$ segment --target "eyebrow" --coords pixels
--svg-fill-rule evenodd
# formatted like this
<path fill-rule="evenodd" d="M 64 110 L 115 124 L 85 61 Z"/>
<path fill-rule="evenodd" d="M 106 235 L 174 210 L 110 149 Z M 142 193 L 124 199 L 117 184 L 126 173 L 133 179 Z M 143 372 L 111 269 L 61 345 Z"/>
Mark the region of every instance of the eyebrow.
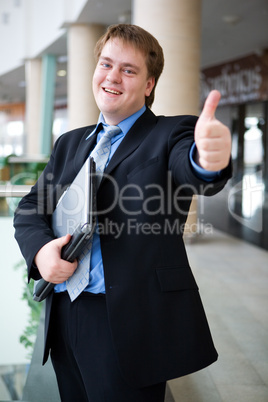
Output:
<path fill-rule="evenodd" d="M 141 68 L 136 65 L 131 63 L 125 62 L 121 63 L 120 63 L 122 67 L 128 67 L 133 68 L 138 71 L 141 70 L 139 69 Z M 99 61 L 105 61 L 113 63 L 115 61 L 109 57 L 104 56 L 100 56 L 99 59 Z"/>

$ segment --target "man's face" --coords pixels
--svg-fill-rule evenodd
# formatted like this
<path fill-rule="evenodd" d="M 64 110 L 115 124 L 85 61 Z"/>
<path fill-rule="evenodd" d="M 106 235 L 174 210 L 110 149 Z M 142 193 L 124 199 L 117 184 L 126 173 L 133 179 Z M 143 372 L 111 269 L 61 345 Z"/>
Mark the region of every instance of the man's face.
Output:
<path fill-rule="evenodd" d="M 137 49 L 130 44 L 124 42 L 117 38 L 107 41 L 102 51 L 96 67 L 93 79 L 93 91 L 97 105 L 103 114 L 107 124 L 116 125 L 140 109 L 145 104 L 145 96 L 149 96 L 154 86 L 154 77 L 149 78 L 144 55 Z"/>

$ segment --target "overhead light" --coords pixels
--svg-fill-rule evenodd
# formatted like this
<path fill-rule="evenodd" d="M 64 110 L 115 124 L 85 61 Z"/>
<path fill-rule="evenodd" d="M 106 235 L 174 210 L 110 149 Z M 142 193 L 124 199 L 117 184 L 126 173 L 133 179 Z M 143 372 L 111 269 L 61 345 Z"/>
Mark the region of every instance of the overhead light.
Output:
<path fill-rule="evenodd" d="M 62 77 L 66 76 L 67 73 L 66 70 L 61 69 L 63 70 L 58 70 L 57 72 L 57 76 Z"/>
<path fill-rule="evenodd" d="M 131 21 L 131 12 L 132 11 L 128 10 L 124 12 L 122 12 L 122 13 L 118 15 L 118 22 L 121 23 L 125 23 L 123 24 L 130 23 Z"/>
<path fill-rule="evenodd" d="M 26 81 L 23 80 L 19 82 L 18 85 L 20 88 L 25 88 L 26 86 Z"/>
<path fill-rule="evenodd" d="M 62 55 L 58 57 L 57 60 L 58 63 L 66 63 L 68 59 L 67 55 Z"/>
<path fill-rule="evenodd" d="M 225 22 L 227 24 L 231 25 L 235 25 L 241 21 L 241 17 L 240 17 L 237 15 L 226 15 L 222 17 L 223 22 Z"/>

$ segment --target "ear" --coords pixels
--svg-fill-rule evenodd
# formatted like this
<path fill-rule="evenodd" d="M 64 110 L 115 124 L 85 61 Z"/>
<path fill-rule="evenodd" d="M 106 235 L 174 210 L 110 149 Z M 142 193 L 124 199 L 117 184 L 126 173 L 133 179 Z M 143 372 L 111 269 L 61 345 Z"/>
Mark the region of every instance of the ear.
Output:
<path fill-rule="evenodd" d="M 145 94 L 146 97 L 150 96 L 152 90 L 155 84 L 155 78 L 153 77 L 149 77 L 151 78 L 148 78 L 146 87 Z"/>

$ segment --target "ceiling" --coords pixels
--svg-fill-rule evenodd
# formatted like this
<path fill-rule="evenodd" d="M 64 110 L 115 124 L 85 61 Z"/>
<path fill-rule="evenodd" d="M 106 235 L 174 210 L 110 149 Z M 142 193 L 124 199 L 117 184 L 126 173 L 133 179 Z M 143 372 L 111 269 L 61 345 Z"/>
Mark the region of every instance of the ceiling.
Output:
<path fill-rule="evenodd" d="M 202 0 L 202 29 L 201 52 L 201 68 L 216 65 L 226 61 L 232 60 L 255 52 L 259 54 L 265 49 L 268 49 L 268 0 Z M 77 22 L 90 23 L 101 23 L 107 25 L 119 22 L 130 22 L 131 0 L 89 0 L 82 12 Z M 0 103 L 6 103 L 23 102 L 25 99 L 25 80 L 24 67 L 22 66 L 0 77 Z M 64 35 L 43 52 L 49 52 L 58 56 L 66 56 L 66 34 L 62 34 Z M 66 83 L 67 81 L 66 77 L 57 77 L 56 82 L 56 99 L 66 99 Z M 58 63 L 57 69 L 66 69 L 66 62 Z"/>

